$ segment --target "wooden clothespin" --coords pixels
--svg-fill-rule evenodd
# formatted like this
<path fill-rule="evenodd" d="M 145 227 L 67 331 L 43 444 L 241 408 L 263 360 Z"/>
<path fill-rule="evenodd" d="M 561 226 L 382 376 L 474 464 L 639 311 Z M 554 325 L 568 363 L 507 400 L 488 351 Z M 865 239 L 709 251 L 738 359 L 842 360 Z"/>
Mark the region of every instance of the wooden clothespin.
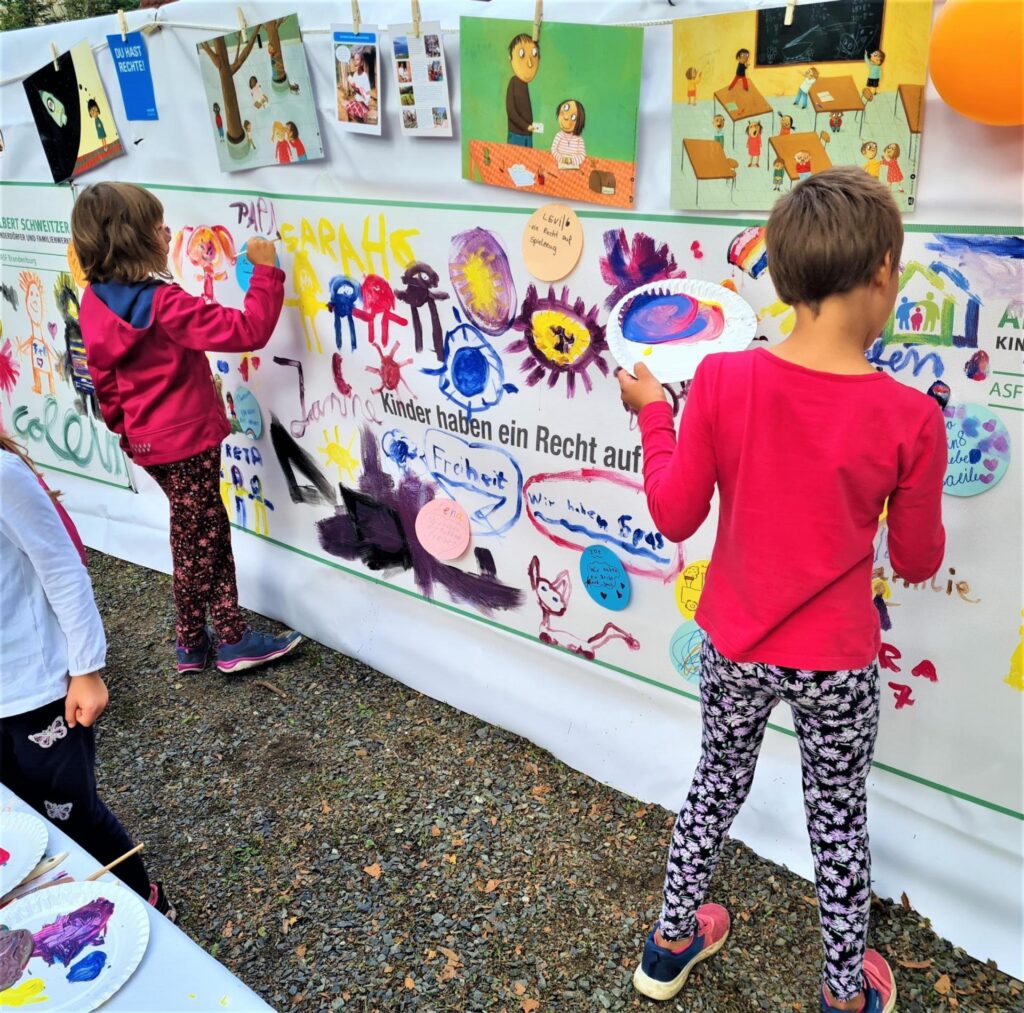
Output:
<path fill-rule="evenodd" d="M 56 44 L 51 42 L 50 46 L 53 63 L 53 68 L 55 71 L 59 70 L 59 52 Z"/>
<path fill-rule="evenodd" d="M 795 9 L 798 0 L 788 0 L 784 20 L 784 25 L 788 27 L 792 26 L 793 22 Z"/>
<path fill-rule="evenodd" d="M 128 27 L 124 11 L 122 10 L 118 10 L 117 15 L 121 36 L 122 42 L 126 42 L 126 38 L 128 31 Z"/>
<path fill-rule="evenodd" d="M 534 14 L 532 38 L 535 43 L 539 41 L 540 30 L 543 13 L 543 0 L 536 0 Z"/>
<path fill-rule="evenodd" d="M 239 32 L 241 40 L 245 44 L 248 40 L 248 24 L 241 7 L 240 6 L 236 8 L 239 27 Z"/>
<path fill-rule="evenodd" d="M 361 26 L 361 15 L 358 0 L 352 0 L 352 17 L 354 34 L 359 34 Z"/>
<path fill-rule="evenodd" d="M 412 34 L 414 38 L 419 38 L 421 31 L 421 16 L 419 0 L 411 0 L 412 22 Z"/>

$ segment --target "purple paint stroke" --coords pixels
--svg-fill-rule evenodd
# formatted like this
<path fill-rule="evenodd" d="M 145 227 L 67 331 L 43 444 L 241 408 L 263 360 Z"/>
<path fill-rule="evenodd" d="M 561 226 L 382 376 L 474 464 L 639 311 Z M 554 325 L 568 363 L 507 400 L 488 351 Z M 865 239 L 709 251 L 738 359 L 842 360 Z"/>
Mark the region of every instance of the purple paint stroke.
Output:
<path fill-rule="evenodd" d="M 497 580 L 492 558 L 476 555 L 481 572 L 477 574 L 465 572 L 436 559 L 423 547 L 415 533 L 415 520 L 421 508 L 435 498 L 435 489 L 411 472 L 406 472 L 397 483 L 383 468 L 377 442 L 372 432 L 364 428 L 362 435 L 362 468 L 358 491 L 341 486 L 342 503 L 333 515 L 316 522 L 320 546 L 331 555 L 351 560 L 360 559 L 370 569 L 380 571 L 411 569 L 417 586 L 426 597 L 433 598 L 436 583 L 445 588 L 454 601 L 472 605 L 484 613 L 521 607 L 524 593 Z"/>
<path fill-rule="evenodd" d="M 24 929 L 7 930 L 3 928 L 0 932 L 0 993 L 17 982 L 33 953 L 34 941 L 31 933 Z"/>
<path fill-rule="evenodd" d="M 635 233 L 631 243 L 627 239 L 625 229 L 607 231 L 604 235 L 605 255 L 600 258 L 600 269 L 603 280 L 612 287 L 612 291 L 605 301 L 606 307 L 610 309 L 628 293 L 646 283 L 674 278 L 686 278 L 686 271 L 678 267 L 675 258 L 667 244 L 657 245 L 653 238 L 642 232 Z"/>
<path fill-rule="evenodd" d="M 1024 288 L 1024 238 L 1017 236 L 936 234 L 933 241 L 925 243 L 927 249 L 939 252 L 956 261 L 959 267 L 969 273 L 974 283 L 974 288 L 981 291 L 985 296 L 995 298 L 1015 298 Z"/>
<path fill-rule="evenodd" d="M 71 967 L 66 977 L 69 982 L 78 983 L 92 981 L 98 976 L 105 966 L 107 959 L 106 952 L 99 950 L 95 950 Z"/>
<path fill-rule="evenodd" d="M 42 958 L 48 965 L 53 965 L 55 961 L 68 966 L 86 946 L 95 945 L 103 941 L 109 920 L 114 912 L 114 904 L 105 898 L 97 898 L 70 913 L 61 915 L 34 935 L 34 947 L 33 956 Z"/>

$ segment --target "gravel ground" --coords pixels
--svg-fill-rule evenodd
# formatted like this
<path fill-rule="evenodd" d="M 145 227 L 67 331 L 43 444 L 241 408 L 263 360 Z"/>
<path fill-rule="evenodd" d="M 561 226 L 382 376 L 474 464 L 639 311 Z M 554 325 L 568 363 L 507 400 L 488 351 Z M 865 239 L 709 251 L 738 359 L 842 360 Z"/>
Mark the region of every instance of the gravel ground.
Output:
<path fill-rule="evenodd" d="M 100 729 L 100 790 L 133 834 L 145 842 L 150 869 L 169 886 L 183 929 L 278 1010 L 587 1011 L 658 1008 L 634 993 L 629 980 L 647 929 L 656 913 L 672 815 L 596 783 L 530 743 L 420 694 L 315 642 L 275 668 L 228 679 L 214 672 L 180 678 L 172 667 L 173 615 L 169 577 L 92 552 L 91 569 L 109 640 L 110 707 Z M 815 1009 L 820 950 L 812 885 L 733 841 L 726 848 L 709 897 L 730 907 L 735 927 L 722 955 L 700 966 L 679 998 L 661 1009 L 724 1013 Z M 936 936 L 908 903 L 877 901 L 870 942 L 896 965 L 903 1010 L 1021 1010 L 1022 985 Z"/>

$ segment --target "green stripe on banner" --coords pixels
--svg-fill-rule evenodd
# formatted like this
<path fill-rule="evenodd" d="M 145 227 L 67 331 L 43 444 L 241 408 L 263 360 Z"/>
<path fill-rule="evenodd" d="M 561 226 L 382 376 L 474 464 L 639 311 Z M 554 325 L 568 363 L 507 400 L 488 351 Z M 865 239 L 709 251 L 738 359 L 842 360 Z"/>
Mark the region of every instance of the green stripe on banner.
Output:
<path fill-rule="evenodd" d="M 203 193 L 300 201 L 310 203 L 380 207 L 402 207 L 422 209 L 507 214 L 529 216 L 536 209 L 529 207 L 513 207 L 485 204 L 428 202 L 329 196 L 318 196 L 265 191 L 153 183 L 139 183 L 148 189 L 156 191 Z M 763 224 L 766 218 L 728 218 L 708 216 L 631 212 L 624 209 L 609 211 L 584 209 L 576 211 L 579 217 L 600 220 L 626 220 L 678 224 L 746 226 Z M 904 228 L 906 232 L 1024 236 L 1024 228 L 1019 226 L 905 223 Z M 47 187 L 58 189 L 55 184 L 42 182 L 0 181 L 0 186 Z"/>
<path fill-rule="evenodd" d="M 351 568 L 265 535 L 259 534 L 233 523 L 231 527 L 252 537 L 264 541 L 313 561 L 454 614 L 468 618 L 492 628 L 536 644 L 540 642 L 532 634 L 506 626 L 495 621 L 447 603 L 429 598 L 412 589 L 401 587 L 369 574 Z M 878 761 L 873 761 L 872 767 L 1008 817 L 1024 821 L 1024 813 L 941 784 Z M 700 700 L 697 694 L 666 684 L 613 664 L 595 659 L 589 663 L 696 702 Z M 791 729 L 769 722 L 767 728 L 795 739 L 796 733 Z M 564 648 L 555 646 L 555 650 L 577 657 Z"/>

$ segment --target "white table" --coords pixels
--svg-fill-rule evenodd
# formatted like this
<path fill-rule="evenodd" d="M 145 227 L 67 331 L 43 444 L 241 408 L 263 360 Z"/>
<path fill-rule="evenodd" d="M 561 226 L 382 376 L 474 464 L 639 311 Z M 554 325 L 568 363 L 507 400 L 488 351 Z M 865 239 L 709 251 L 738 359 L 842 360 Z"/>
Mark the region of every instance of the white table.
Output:
<path fill-rule="evenodd" d="M 150 936 L 146 952 L 139 966 L 126 984 L 101 1007 L 103 1011 L 170 1013 L 185 1011 L 192 1013 L 245 1013 L 273 1010 L 227 969 L 186 936 L 181 930 L 146 903 L 150 924 Z M 46 856 L 68 852 L 68 857 L 56 871 L 64 870 L 78 882 L 103 865 L 93 858 L 49 820 L 43 819 L 49 832 Z M 5 786 L 0 785 L 0 821 L 6 812 L 35 812 Z M 167 885 L 173 901 L 174 883 Z M 108 873 L 106 879 L 113 879 L 113 873 Z"/>

